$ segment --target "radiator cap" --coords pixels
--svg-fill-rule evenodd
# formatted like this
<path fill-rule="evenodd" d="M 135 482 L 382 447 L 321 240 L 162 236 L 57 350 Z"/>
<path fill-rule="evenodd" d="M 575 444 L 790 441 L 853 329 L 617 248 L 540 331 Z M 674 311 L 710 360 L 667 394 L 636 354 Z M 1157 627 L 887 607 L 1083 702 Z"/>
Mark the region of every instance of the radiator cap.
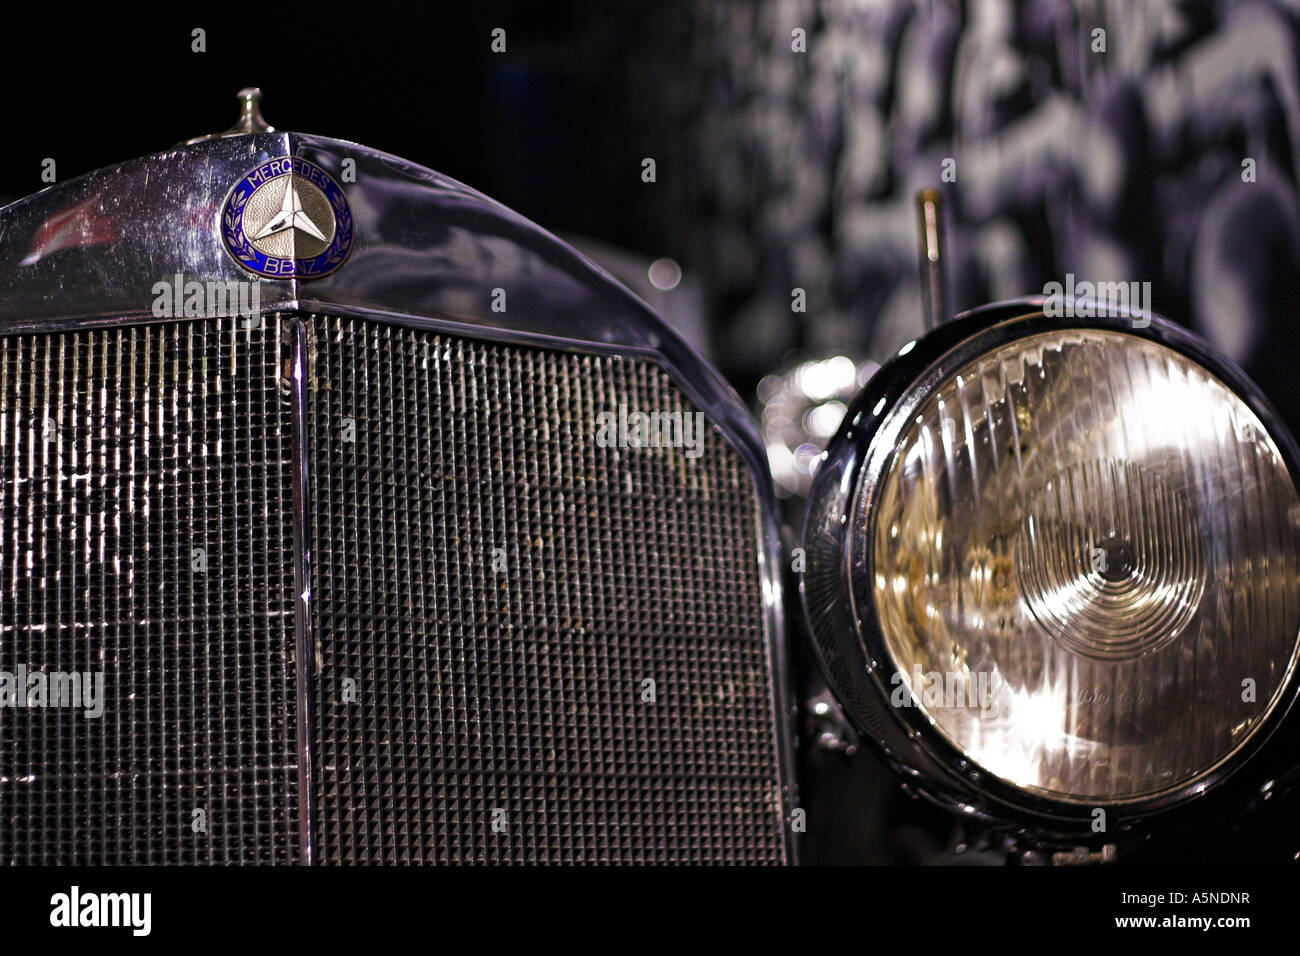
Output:
<path fill-rule="evenodd" d="M 256 87 L 245 87 L 236 94 L 239 105 L 239 116 L 236 123 L 222 133 L 210 134 L 186 140 L 185 145 L 207 141 L 212 139 L 250 134 L 275 132 L 275 128 L 267 123 L 261 112 L 262 91 Z"/>

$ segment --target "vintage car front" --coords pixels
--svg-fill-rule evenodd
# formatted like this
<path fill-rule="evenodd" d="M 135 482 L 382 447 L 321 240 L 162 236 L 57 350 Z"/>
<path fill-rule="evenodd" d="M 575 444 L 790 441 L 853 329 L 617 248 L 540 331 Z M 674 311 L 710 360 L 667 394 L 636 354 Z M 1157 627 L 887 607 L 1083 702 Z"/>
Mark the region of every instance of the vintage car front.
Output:
<path fill-rule="evenodd" d="M 1267 399 L 1227 358 L 1151 309 L 1139 289 L 1068 289 L 947 316 L 938 197 L 923 192 L 919 208 L 930 330 L 880 366 L 843 357 L 801 366 L 769 394 L 768 441 L 732 388 L 641 300 L 566 243 L 474 190 L 412 162 L 345 141 L 271 129 L 248 89 L 235 128 L 54 186 L 0 209 L 0 861 L 19 864 L 344 863 L 789 863 L 861 826 L 870 808 L 826 799 L 838 780 L 816 770 L 866 740 L 882 763 L 857 765 L 939 808 L 966 828 L 945 859 L 1060 864 L 1161 860 L 1207 829 L 1259 816 L 1295 789 L 1300 728 L 1300 450 Z M 779 519 L 768 460 L 808 500 L 802 531 Z M 830 371 L 838 385 L 798 395 L 805 373 Z M 811 415 L 828 444 L 796 437 Z M 821 680 L 790 664 L 816 657 L 824 673 Z"/>
<path fill-rule="evenodd" d="M 781 589 L 771 484 L 756 428 L 738 396 L 636 297 L 560 240 L 468 187 L 405 160 L 341 140 L 273 130 L 260 116 L 258 91 L 244 90 L 236 128 L 49 188 L 0 210 L 0 640 L 12 706 L 0 713 L 0 860 L 9 863 L 785 862 L 793 859 L 793 783 Z"/>

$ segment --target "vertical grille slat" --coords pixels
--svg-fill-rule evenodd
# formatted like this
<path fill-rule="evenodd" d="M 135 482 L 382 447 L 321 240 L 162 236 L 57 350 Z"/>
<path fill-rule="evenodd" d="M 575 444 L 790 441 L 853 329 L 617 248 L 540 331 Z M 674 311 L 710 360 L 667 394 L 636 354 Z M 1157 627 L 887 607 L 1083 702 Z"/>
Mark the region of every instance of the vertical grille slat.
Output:
<path fill-rule="evenodd" d="M 83 710 L 0 707 L 0 862 L 65 864 L 291 862 L 297 858 L 296 734 L 286 708 L 294 688 L 289 639 L 293 624 L 289 406 L 279 392 L 279 319 L 268 316 L 260 328 L 247 329 L 236 319 L 214 319 L 0 338 L 0 671 L 103 672 L 104 716 L 90 719 Z M 194 547 L 204 549 L 207 571 L 194 570 Z M 207 832 L 194 832 L 195 809 L 205 812 Z"/>
<path fill-rule="evenodd" d="M 310 404 L 314 556 L 313 625 L 317 646 L 318 852 L 324 862 L 779 862 L 782 840 L 758 565 L 756 492 L 737 454 L 710 428 L 701 457 L 687 460 L 680 449 L 601 448 L 595 439 L 596 414 L 624 405 L 649 412 L 695 412 L 665 372 L 645 361 L 485 343 L 360 320 L 315 318 L 316 352 Z M 645 678 L 656 680 L 657 702 L 641 700 Z M 356 700 L 344 699 L 346 679 L 354 682 Z"/>

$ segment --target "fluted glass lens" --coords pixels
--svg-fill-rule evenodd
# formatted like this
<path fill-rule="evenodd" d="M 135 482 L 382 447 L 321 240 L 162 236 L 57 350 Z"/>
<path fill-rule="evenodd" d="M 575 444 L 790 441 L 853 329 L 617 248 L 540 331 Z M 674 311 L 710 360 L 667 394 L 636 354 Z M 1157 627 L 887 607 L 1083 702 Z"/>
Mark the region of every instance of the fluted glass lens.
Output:
<path fill-rule="evenodd" d="M 1023 788 L 1075 802 L 1126 800 L 1168 791 L 1205 775 L 1251 738 L 1278 702 L 1295 666 L 1300 618 L 1300 499 L 1276 446 L 1252 411 L 1205 369 L 1166 347 L 1121 332 L 1074 330 L 1034 335 L 1007 344 L 960 369 L 927 398 L 901 435 L 880 487 L 869 534 L 875 605 L 894 668 L 894 705 L 920 708 L 953 744 L 988 771 Z"/>

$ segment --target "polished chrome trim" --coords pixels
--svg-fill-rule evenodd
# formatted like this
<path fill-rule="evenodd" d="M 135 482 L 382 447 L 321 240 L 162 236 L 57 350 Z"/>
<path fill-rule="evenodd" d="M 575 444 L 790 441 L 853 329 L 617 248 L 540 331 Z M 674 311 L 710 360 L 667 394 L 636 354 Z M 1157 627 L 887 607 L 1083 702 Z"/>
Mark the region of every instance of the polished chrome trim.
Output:
<path fill-rule="evenodd" d="M 389 154 L 345 141 L 291 132 L 258 132 L 205 140 L 112 166 L 43 190 L 0 209 L 0 336 L 178 319 L 153 315 L 153 285 L 177 274 L 201 283 L 256 280 L 225 252 L 218 221 L 228 189 L 251 168 L 273 157 L 301 156 L 321 167 L 342 186 L 353 213 L 356 233 L 347 264 L 329 276 L 307 280 L 259 280 L 262 312 L 353 315 L 484 339 L 529 343 L 556 349 L 639 355 L 662 367 L 740 455 L 753 478 L 758 499 L 760 574 L 774 716 L 773 731 L 783 802 L 779 815 L 788 862 L 799 861 L 789 815 L 798 803 L 776 500 L 759 431 L 747 408 L 721 375 L 635 295 L 577 251 L 522 216 L 453 179 Z M 506 292 L 506 312 L 493 311 L 496 289 Z"/>
<path fill-rule="evenodd" d="M 295 646 L 294 655 L 297 696 L 296 709 L 299 774 L 299 806 L 300 860 L 303 865 L 311 866 L 315 858 L 316 827 L 313 760 L 315 651 L 312 617 L 312 531 L 310 501 L 310 431 L 308 418 L 311 372 L 310 326 L 301 317 L 285 315 L 288 320 L 293 462 L 292 477 L 294 516 Z"/>
<path fill-rule="evenodd" d="M 916 194 L 916 203 L 919 244 L 919 261 L 924 327 L 927 331 L 936 327 L 948 319 L 946 288 L 946 257 L 942 201 L 940 192 L 933 189 L 923 189 Z"/>
<path fill-rule="evenodd" d="M 827 451 L 810 496 L 804 542 L 809 566 L 799 586 L 823 667 L 854 724 L 880 748 L 911 789 L 941 805 L 1001 828 L 1018 829 L 1027 841 L 1041 844 L 1131 840 L 1147 836 L 1146 821 L 1160 814 L 1162 832 L 1173 833 L 1190 826 L 1200 804 L 1218 792 L 1228 814 L 1239 810 L 1263 776 L 1294 766 L 1300 720 L 1290 720 L 1300 699 L 1300 677 L 1293 655 L 1291 670 L 1267 719 L 1244 744 L 1211 769 L 1169 792 L 1117 801 L 1069 802 L 1019 788 L 978 767 L 930 725 L 919 709 L 890 707 L 888 677 L 894 668 L 876 619 L 870 581 L 869 555 L 854 554 L 855 525 L 849 516 L 870 505 L 903 428 L 925 398 L 965 362 L 1009 341 L 1040 332 L 1077 328 L 1107 329 L 1154 341 L 1185 355 L 1210 371 L 1255 412 L 1276 444 L 1294 481 L 1300 478 L 1300 449 L 1278 414 L 1243 372 L 1191 333 L 1160 316 L 1132 310 L 1116 310 L 1107 318 L 1052 318 L 1044 315 L 1042 296 L 985 306 L 944 324 L 904 348 L 875 374 L 849 409 Z M 1091 831 L 1091 807 L 1105 807 L 1111 818 L 1106 834 Z M 1237 774 L 1250 762 L 1252 772 Z"/>

